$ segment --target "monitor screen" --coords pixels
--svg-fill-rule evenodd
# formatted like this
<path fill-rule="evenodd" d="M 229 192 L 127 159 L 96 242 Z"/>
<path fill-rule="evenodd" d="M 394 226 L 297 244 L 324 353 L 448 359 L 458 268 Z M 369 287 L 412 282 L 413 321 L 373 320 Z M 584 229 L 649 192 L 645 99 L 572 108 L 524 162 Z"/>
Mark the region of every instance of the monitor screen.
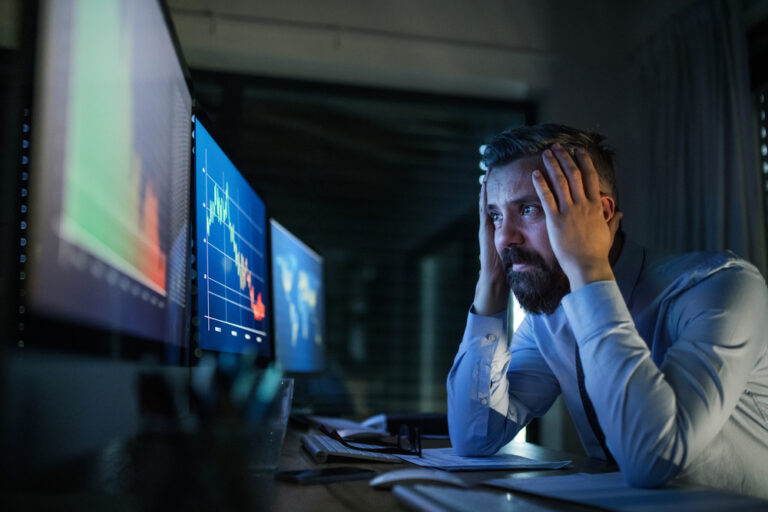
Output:
<path fill-rule="evenodd" d="M 275 220 L 271 220 L 271 234 L 274 316 L 276 358 L 287 371 L 296 372 L 318 372 L 324 369 L 325 322 L 324 307 L 323 258 Z"/>
<path fill-rule="evenodd" d="M 90 325 L 110 334 L 99 341 L 124 342 L 115 336 L 129 335 L 167 345 L 186 345 L 186 307 L 189 221 L 191 96 L 164 15 L 156 0 L 89 1 L 41 1 L 30 177 L 29 299 L 32 309 L 72 325 Z M 59 331 L 40 338 L 55 338 L 64 343 Z"/>
<path fill-rule="evenodd" d="M 198 348 L 217 352 L 246 353 L 255 352 L 259 358 L 271 358 L 269 282 L 267 256 L 267 220 L 265 203 L 248 183 L 198 119 L 195 123 L 195 174 L 198 325 Z"/>

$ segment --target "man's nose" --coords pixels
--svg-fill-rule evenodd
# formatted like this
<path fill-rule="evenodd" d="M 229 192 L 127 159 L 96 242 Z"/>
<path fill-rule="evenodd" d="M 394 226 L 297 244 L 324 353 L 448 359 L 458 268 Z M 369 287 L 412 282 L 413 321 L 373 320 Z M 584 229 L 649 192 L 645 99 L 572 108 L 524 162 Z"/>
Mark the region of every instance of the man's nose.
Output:
<path fill-rule="evenodd" d="M 498 241 L 502 247 L 518 246 L 523 244 L 525 240 L 524 234 L 519 223 L 505 219 L 500 229 Z"/>

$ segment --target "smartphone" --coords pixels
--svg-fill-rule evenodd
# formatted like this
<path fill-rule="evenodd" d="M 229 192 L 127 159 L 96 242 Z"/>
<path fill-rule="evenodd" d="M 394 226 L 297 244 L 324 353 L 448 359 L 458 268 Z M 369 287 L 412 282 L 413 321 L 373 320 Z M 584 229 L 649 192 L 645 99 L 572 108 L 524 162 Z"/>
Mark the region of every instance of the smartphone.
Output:
<path fill-rule="evenodd" d="M 288 471 L 281 471 L 276 474 L 276 479 L 280 481 L 285 481 L 306 484 L 315 484 L 355 480 L 365 480 L 370 479 L 377 475 L 377 471 L 355 467 L 335 467 L 333 468 L 328 468 Z"/>

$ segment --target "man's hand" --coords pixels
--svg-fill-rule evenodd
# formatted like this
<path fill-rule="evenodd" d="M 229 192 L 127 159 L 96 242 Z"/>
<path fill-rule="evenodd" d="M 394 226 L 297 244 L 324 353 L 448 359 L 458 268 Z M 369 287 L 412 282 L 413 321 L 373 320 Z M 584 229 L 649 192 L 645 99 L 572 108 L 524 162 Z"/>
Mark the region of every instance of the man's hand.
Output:
<path fill-rule="evenodd" d="M 581 148 L 576 151 L 578 166 L 569 153 L 559 144 L 554 144 L 551 150 L 544 151 L 542 158 L 546 168 L 548 179 L 538 170 L 533 173 L 533 182 L 545 212 L 549 238 L 554 254 L 568 278 L 572 291 L 592 282 L 603 280 L 615 280 L 609 260 L 609 253 L 621 214 L 616 212 L 613 197 L 600 195 L 598 174 L 587 151 Z"/>
<path fill-rule="evenodd" d="M 503 265 L 494 245 L 494 226 L 487 212 L 487 181 L 488 175 L 486 175 L 482 182 L 479 200 L 479 236 L 480 258 L 480 272 L 473 305 L 476 314 L 489 316 L 498 313 L 506 309 L 510 291 Z"/>

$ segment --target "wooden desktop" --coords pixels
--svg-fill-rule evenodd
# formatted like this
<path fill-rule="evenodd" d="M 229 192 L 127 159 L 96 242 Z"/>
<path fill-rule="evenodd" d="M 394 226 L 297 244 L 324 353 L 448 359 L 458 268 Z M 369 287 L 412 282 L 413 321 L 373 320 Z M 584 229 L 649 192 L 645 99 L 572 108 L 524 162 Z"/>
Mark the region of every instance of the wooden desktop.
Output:
<path fill-rule="evenodd" d="M 392 491 L 372 489 L 367 480 L 321 484 L 302 484 L 273 481 L 269 483 L 270 499 L 264 503 L 270 510 L 290 512 L 328 510 L 369 512 L 407 510 L 396 498 Z M 555 461 L 567 459 L 574 461 L 563 470 L 507 471 L 468 471 L 456 472 L 466 483 L 473 484 L 490 478 L 559 475 L 578 472 L 597 473 L 617 470 L 602 460 L 586 458 L 549 449 L 530 443 L 511 443 L 505 448 L 506 452 L 537 460 Z M 278 470 L 292 470 L 322 467 L 353 466 L 375 470 L 379 473 L 415 466 L 409 463 L 397 464 L 349 460 L 339 460 L 325 464 L 316 464 L 301 445 L 299 430 L 289 429 L 283 449 Z M 510 498 L 531 510 L 592 510 L 591 508 L 530 496 L 514 495 Z M 424 440 L 424 447 L 446 446 L 446 440 Z M 484 488 L 489 491 L 506 495 L 506 491 Z"/>

